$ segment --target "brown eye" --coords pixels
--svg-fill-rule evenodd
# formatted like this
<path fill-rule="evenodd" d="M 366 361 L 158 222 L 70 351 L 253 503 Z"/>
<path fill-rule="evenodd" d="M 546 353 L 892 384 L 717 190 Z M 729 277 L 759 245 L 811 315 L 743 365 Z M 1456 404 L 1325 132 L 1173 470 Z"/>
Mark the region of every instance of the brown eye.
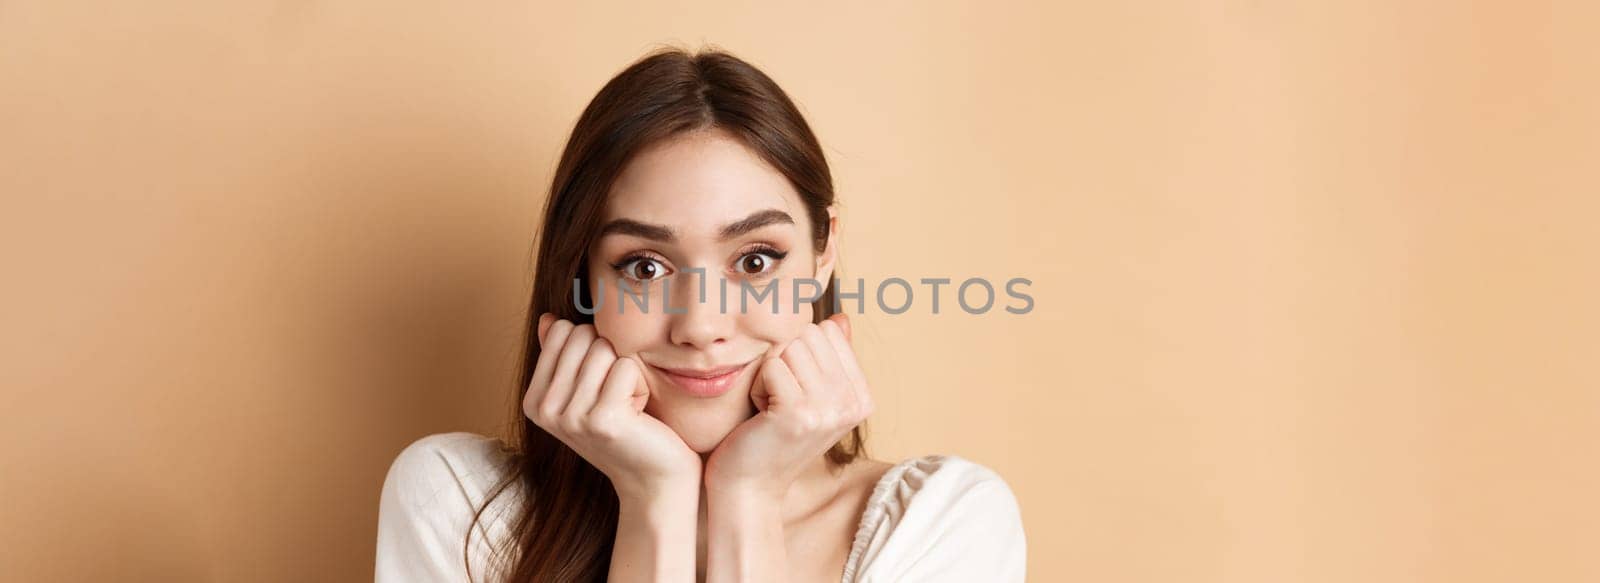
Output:
<path fill-rule="evenodd" d="M 647 281 L 664 277 L 666 271 L 663 265 L 657 260 L 641 257 L 623 263 L 618 269 L 623 276 L 637 281 Z"/>
<path fill-rule="evenodd" d="M 765 270 L 767 265 L 766 257 L 756 254 L 751 254 L 744 257 L 741 263 L 742 270 L 747 273 L 759 273 Z"/>
<path fill-rule="evenodd" d="M 740 257 L 735 268 L 741 273 L 747 275 L 760 275 L 770 272 L 784 256 L 773 251 L 762 250 L 748 253 Z"/>

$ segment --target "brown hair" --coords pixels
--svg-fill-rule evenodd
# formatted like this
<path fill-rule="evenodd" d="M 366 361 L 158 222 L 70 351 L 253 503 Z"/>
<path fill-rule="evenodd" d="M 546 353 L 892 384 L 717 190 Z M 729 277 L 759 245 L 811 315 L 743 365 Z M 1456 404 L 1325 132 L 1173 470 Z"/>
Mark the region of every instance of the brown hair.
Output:
<path fill-rule="evenodd" d="M 506 538 L 490 545 L 506 581 L 603 581 L 607 575 L 618 518 L 618 498 L 608 478 L 563 443 L 525 418 L 521 404 L 538 360 L 537 315 L 548 312 L 577 324 L 593 322 L 568 298 L 575 277 L 587 281 L 586 253 L 595 238 L 610 186 L 632 156 L 649 146 L 691 131 L 717 129 L 726 131 L 788 178 L 807 209 L 815 251 L 825 250 L 829 233 L 828 207 L 835 202 L 832 179 L 820 145 L 799 110 L 773 80 L 747 62 L 713 48 L 692 54 L 680 49 L 662 49 L 642 58 L 611 79 L 587 106 L 574 127 L 556 170 L 540 230 L 532 293 L 525 322 L 521 370 L 515 392 L 508 475 L 477 510 L 467 535 L 467 548 L 485 508 L 515 483 L 525 495 L 512 517 Z M 830 463 L 843 466 L 864 454 L 864 429 L 859 426 L 826 453 Z M 830 281 L 822 297 L 813 304 L 814 323 L 833 315 L 836 288 Z"/>

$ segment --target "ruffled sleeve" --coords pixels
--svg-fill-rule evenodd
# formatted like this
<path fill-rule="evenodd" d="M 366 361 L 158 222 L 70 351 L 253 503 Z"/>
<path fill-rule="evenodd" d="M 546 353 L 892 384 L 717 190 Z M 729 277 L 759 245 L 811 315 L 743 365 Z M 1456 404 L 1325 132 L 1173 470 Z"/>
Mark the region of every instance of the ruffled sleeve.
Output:
<path fill-rule="evenodd" d="M 470 433 L 451 433 L 426 436 L 407 446 L 391 464 L 381 494 L 376 555 L 375 582 L 489 581 L 487 560 L 492 539 L 505 536 L 508 505 L 518 496 L 515 486 L 497 498 L 472 530 L 472 572 L 469 580 L 466 568 L 467 534 L 477 509 L 505 473 L 505 454 L 497 440 Z"/>
<path fill-rule="evenodd" d="M 941 581 L 962 582 L 978 581 L 1017 582 L 1025 581 L 1026 545 L 1018 503 L 1006 482 L 999 475 L 984 466 L 956 456 L 932 455 L 906 460 L 891 468 L 877 483 L 867 503 L 844 570 L 843 583 L 869 583 Z"/>

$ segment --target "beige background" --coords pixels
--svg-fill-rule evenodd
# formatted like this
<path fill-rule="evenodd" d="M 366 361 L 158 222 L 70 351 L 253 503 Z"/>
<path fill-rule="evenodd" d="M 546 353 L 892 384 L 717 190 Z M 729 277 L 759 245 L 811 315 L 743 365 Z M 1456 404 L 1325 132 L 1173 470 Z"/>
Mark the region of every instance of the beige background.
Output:
<path fill-rule="evenodd" d="M 608 77 L 658 43 L 719 44 L 766 69 L 799 101 L 824 140 L 844 203 L 844 271 L 853 277 L 1031 277 L 1034 313 L 869 315 L 857 334 L 880 402 L 870 445 L 885 460 L 938 451 L 968 456 L 1002 472 L 1023 504 L 1033 581 L 1599 581 L 1600 332 L 1600 173 L 1600 11 L 1593 2 L 1076 2 L 1066 6 L 879 2 L 773 7 L 736 3 L 691 7 L 355 2 L 97 3 L 0 1 L 0 250 L 5 277 L 0 312 L 0 577 L 7 581 L 352 581 L 370 578 L 379 487 L 391 457 L 412 439 L 441 430 L 499 431 L 528 275 L 532 227 L 562 141 L 581 108 Z"/>

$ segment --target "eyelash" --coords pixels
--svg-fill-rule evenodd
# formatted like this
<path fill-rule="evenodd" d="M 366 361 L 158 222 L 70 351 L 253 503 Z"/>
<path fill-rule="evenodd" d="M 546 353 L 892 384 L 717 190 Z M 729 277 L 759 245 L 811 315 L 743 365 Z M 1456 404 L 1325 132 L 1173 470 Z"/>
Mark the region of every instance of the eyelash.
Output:
<path fill-rule="evenodd" d="M 789 253 L 766 243 L 758 243 L 738 255 L 735 264 L 746 257 L 757 254 L 765 256 L 772 261 L 772 266 L 763 273 L 751 274 L 739 273 L 753 279 L 761 279 L 773 273 Z M 666 261 L 657 256 L 646 252 L 636 251 L 628 254 L 616 262 L 611 264 L 612 269 L 621 276 L 631 281 L 642 282 L 647 280 L 634 277 L 627 268 L 636 261 L 654 261 L 665 265 Z M 658 279 L 666 276 L 660 276 L 652 279 Z"/>

